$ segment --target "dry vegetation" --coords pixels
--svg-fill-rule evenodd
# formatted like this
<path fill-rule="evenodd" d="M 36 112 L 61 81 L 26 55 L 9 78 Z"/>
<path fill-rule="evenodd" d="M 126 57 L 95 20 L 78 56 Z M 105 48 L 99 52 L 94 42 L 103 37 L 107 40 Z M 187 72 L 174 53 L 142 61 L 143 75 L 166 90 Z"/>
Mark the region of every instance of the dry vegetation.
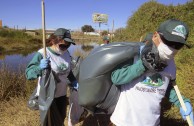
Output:
<path fill-rule="evenodd" d="M 39 118 L 39 111 L 35 111 L 28 108 L 27 105 L 28 98 L 29 98 L 31 94 L 37 83 L 37 80 L 33 81 L 30 81 L 26 80 L 24 73 L 24 66 L 20 68 L 20 69 L 17 73 L 9 70 L 10 69 L 5 66 L 7 65 L 2 65 L 1 69 L 0 70 L 0 117 L 0 126 L 38 126 L 40 125 Z M 105 115 L 91 116 L 90 114 L 87 119 L 83 121 L 76 125 L 77 126 L 91 126 L 92 123 L 92 126 L 104 126 L 108 125 L 109 121 L 109 116 Z M 64 123 L 67 125 L 67 117 Z"/>
<path fill-rule="evenodd" d="M 1 99 L 0 106 L 0 126 L 39 126 L 39 112 L 37 111 L 30 110 L 27 106 L 27 102 L 29 97 L 32 92 L 32 91 L 36 85 L 36 80 L 34 81 L 27 81 L 24 75 L 24 68 L 21 67 L 21 72 L 16 73 L 9 71 L 7 67 L 5 65 L 4 67 L 0 69 L 0 101 Z M 193 90 L 193 86 L 194 82 L 193 77 L 194 76 L 193 69 L 189 69 L 194 66 L 194 61 L 193 59 L 188 58 L 193 56 L 188 54 L 190 53 L 188 52 L 193 52 L 193 48 L 192 50 L 182 50 L 182 52 L 180 52 L 180 56 L 176 58 L 176 61 L 178 65 L 178 69 L 177 73 L 178 77 L 177 81 L 182 94 L 187 97 L 191 100 L 193 105 L 194 101 L 193 97 L 194 93 L 192 90 Z M 162 113 L 161 126 L 187 126 L 186 122 L 181 119 L 178 108 L 174 107 L 173 107 L 169 104 L 167 99 L 164 99 L 164 102 L 162 104 Z M 108 115 L 104 115 L 92 116 L 91 115 L 88 117 L 83 121 L 76 125 L 77 126 L 107 126 L 109 123 L 109 117 Z M 187 56 L 189 61 L 188 61 L 181 58 L 183 57 Z M 67 125 L 67 118 L 65 121 L 65 125 Z"/>
<path fill-rule="evenodd" d="M 39 112 L 37 111 L 33 111 L 27 108 L 27 100 L 22 97 L 17 97 L 19 98 L 12 98 L 8 101 L 1 101 L 0 106 L 0 112 L 1 110 L 0 119 L 0 125 L 3 126 L 39 126 Z"/>
<path fill-rule="evenodd" d="M 5 66 L 0 68 L 0 126 L 39 126 L 39 112 L 30 110 L 27 106 L 27 101 L 32 91 L 36 85 L 36 81 L 27 81 L 25 77 L 23 68 L 21 68 L 20 72 L 16 73 L 9 71 Z M 193 10 L 194 6 L 193 1 L 184 5 L 179 5 L 175 7 L 171 6 L 165 6 L 153 1 L 149 1 L 151 2 L 146 3 L 136 12 L 134 14 L 128 21 L 127 27 L 116 33 L 115 40 L 122 41 L 135 41 L 139 40 L 139 37 L 146 34 L 146 32 L 155 31 L 155 29 L 161 21 L 174 17 L 182 20 L 187 22 L 190 28 L 190 35 L 189 40 L 191 45 L 194 45 L 193 41 L 194 29 L 193 31 L 194 25 L 193 20 L 189 19 L 194 16 Z M 180 90 L 183 95 L 191 100 L 192 105 L 194 106 L 194 71 L 194 58 L 193 56 L 194 50 L 193 46 L 191 49 L 182 49 L 176 57 L 177 71 L 177 82 Z M 186 122 L 182 120 L 179 113 L 179 109 L 175 107 L 171 107 L 166 98 L 162 104 L 162 115 L 161 126 L 187 126 Z M 12 32 L 12 37 L 15 36 L 14 38 L 10 39 L 0 36 L 0 43 L 5 43 L 7 47 L 1 46 L 5 44 L 1 44 L 0 48 L 0 52 L 3 52 L 9 46 L 8 50 L 15 50 L 22 49 L 27 50 L 25 45 L 29 45 L 25 42 L 30 40 L 26 37 L 27 40 L 20 44 L 16 45 L 10 42 L 16 41 L 21 42 L 19 37 L 16 36 L 21 36 L 20 32 L 15 35 Z M 109 116 L 104 115 L 94 116 L 90 116 L 83 122 L 80 123 L 76 126 L 107 126 L 109 122 Z M 36 45 L 37 43 L 31 37 L 32 44 Z M 78 50 L 77 54 L 78 56 L 80 52 Z M 64 124 L 67 125 L 67 119 Z M 79 37 L 79 35 L 73 37 Z M 24 40 L 24 38 L 21 39 Z"/>
<path fill-rule="evenodd" d="M 0 106 L 0 126 L 38 126 L 40 125 L 39 120 L 39 111 L 30 110 L 27 106 L 27 99 L 26 99 L 22 97 L 17 97 L 19 98 L 12 98 L 8 101 L 1 101 Z M 78 124 L 75 125 L 78 126 L 107 126 L 109 122 L 109 116 L 104 115 L 100 115 L 96 116 L 95 117 L 90 115 L 87 119 L 83 121 Z M 64 124 L 67 126 L 67 117 Z"/>

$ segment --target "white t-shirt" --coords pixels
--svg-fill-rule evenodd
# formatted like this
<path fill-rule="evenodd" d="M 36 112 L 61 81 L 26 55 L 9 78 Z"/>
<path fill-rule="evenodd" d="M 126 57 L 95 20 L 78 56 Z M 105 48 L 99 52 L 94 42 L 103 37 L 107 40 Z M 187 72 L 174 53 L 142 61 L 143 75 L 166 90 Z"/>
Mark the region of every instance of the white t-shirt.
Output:
<path fill-rule="evenodd" d="M 164 71 L 157 73 L 152 73 L 148 71 L 138 78 L 134 80 L 129 84 L 122 85 L 121 88 L 121 93 L 118 102 L 114 111 L 111 117 L 111 121 L 117 126 L 159 126 L 160 124 L 160 112 L 161 106 L 160 104 L 162 99 L 165 95 L 168 85 L 170 80 L 175 79 L 176 75 L 176 70 L 175 66 L 174 59 L 168 62 L 168 66 L 164 69 Z"/>
<path fill-rule="evenodd" d="M 47 53 L 47 57 L 50 57 L 50 62 L 52 70 L 56 73 L 60 81 L 56 85 L 55 97 L 58 97 L 66 95 L 67 89 L 67 76 L 68 76 L 71 69 L 71 57 L 68 51 L 67 51 L 63 54 L 62 55 L 58 55 L 54 54 L 47 49 L 46 48 Z M 39 84 L 41 77 L 39 77 L 38 82 L 37 95 L 39 95 L 39 90 L 40 86 Z M 37 52 L 41 52 L 39 53 L 43 54 L 43 49 L 41 49 Z"/>

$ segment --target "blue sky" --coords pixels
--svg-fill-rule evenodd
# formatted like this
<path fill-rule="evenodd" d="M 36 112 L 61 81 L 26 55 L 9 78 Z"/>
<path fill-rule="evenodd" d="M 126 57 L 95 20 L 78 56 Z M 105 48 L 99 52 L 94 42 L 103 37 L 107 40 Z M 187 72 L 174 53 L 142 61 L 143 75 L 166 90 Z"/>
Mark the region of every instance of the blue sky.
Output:
<path fill-rule="evenodd" d="M 125 27 L 128 19 L 133 13 L 133 12 L 137 11 L 140 6 L 150 0 L 44 0 L 45 4 L 45 13 L 46 29 L 55 29 L 61 27 L 69 29 L 80 29 L 84 25 L 90 25 L 97 30 L 99 27 L 98 23 L 93 23 L 92 18 L 92 13 L 102 13 L 108 15 L 108 25 L 102 24 L 100 29 L 112 29 L 112 23 L 114 19 L 114 26 L 116 30 L 116 28 Z M 12 28 L 17 28 L 38 29 L 42 27 L 41 18 L 41 0 L 1 0 L 0 5 L 0 20 L 2 20 L 4 26 L 8 26 Z M 182 4 L 186 3 L 189 0 L 157 0 L 158 2 L 166 5 L 173 4 L 173 5 Z"/>

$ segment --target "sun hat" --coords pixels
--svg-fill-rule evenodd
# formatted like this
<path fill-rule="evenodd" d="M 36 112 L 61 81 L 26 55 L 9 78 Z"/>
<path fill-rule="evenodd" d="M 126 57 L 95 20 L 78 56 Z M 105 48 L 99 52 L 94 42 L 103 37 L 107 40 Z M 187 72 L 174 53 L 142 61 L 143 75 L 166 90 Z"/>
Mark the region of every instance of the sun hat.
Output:
<path fill-rule="evenodd" d="M 59 36 L 67 42 L 69 42 L 73 44 L 74 46 L 75 44 L 75 43 L 71 37 L 70 31 L 64 28 L 58 28 L 54 33 L 54 35 Z"/>

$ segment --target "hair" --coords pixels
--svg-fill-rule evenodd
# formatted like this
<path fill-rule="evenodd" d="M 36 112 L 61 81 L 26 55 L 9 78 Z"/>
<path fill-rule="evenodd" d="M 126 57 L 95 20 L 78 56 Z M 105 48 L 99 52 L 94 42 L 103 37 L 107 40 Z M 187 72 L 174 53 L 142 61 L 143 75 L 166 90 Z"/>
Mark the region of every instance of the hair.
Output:
<path fill-rule="evenodd" d="M 51 34 L 47 40 L 46 38 L 46 44 L 47 46 L 51 46 L 58 43 L 59 40 L 63 39 L 62 38 L 53 34 Z M 56 41 L 57 39 L 58 41 Z"/>

